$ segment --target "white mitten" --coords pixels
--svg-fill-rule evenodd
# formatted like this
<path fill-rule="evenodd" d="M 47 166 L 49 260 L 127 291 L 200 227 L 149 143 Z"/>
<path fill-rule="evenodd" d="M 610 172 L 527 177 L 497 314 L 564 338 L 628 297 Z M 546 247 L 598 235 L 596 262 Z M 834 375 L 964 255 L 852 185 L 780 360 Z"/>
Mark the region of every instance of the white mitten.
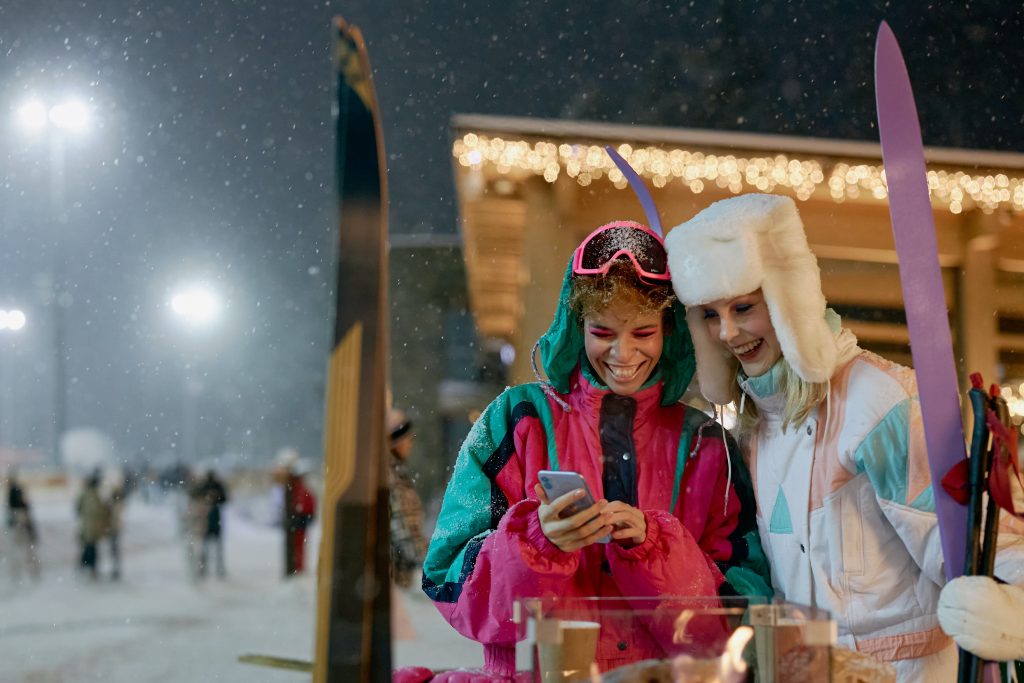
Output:
<path fill-rule="evenodd" d="M 1001 661 L 1024 659 L 1024 586 L 1002 585 L 987 576 L 961 576 L 948 583 L 941 591 L 938 607 L 938 619 L 943 630 L 952 637 L 960 647 L 986 660 Z"/>

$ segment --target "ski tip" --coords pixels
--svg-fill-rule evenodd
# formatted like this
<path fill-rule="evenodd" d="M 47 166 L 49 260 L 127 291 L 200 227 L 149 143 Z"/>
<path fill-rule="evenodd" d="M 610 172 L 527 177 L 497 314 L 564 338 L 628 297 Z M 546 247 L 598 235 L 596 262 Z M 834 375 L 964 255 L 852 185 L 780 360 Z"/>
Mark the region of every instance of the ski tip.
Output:
<path fill-rule="evenodd" d="M 648 189 L 640 177 L 624 158 L 619 155 L 612 145 L 606 145 L 605 150 L 614 163 L 623 174 L 634 193 L 640 202 L 647 218 L 648 227 L 660 237 L 665 237 L 661 224 L 660 218 L 656 207 Z"/>
<path fill-rule="evenodd" d="M 874 72 L 875 76 L 876 104 L 877 108 L 881 90 L 898 91 L 902 88 L 910 90 L 909 81 L 909 76 L 904 58 L 896 36 L 887 22 L 882 21 L 879 26 L 875 48 Z"/>
<path fill-rule="evenodd" d="M 876 37 L 875 53 L 876 61 L 876 65 L 879 60 L 880 54 L 884 49 L 894 49 L 898 55 L 900 53 L 897 39 L 889 24 L 883 19 L 879 25 Z"/>
<path fill-rule="evenodd" d="M 363 44 L 363 37 L 359 27 L 346 21 L 340 14 L 333 17 L 333 22 L 338 34 L 351 40 L 357 44 Z"/>

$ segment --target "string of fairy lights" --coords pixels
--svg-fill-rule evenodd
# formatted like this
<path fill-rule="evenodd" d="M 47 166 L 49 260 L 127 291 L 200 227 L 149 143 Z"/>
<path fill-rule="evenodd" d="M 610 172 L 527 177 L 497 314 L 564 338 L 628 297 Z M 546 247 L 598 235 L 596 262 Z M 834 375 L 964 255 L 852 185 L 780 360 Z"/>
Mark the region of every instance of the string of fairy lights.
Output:
<path fill-rule="evenodd" d="M 784 154 L 749 156 L 620 144 L 616 149 L 638 174 L 658 189 L 679 182 L 697 195 L 714 186 L 738 194 L 746 191 L 773 192 L 786 191 L 803 202 L 814 196 L 827 196 L 837 203 L 864 198 L 886 201 L 887 193 L 884 167 L 880 164 L 846 162 Z M 626 189 L 628 182 L 601 146 L 563 142 L 515 140 L 467 132 L 453 143 L 452 154 L 461 166 L 472 169 L 488 166 L 499 174 L 520 178 L 539 175 L 552 184 L 564 174 L 584 187 L 604 177 L 619 189 Z M 973 207 L 989 213 L 1001 209 L 1024 213 L 1024 178 L 1000 173 L 981 175 L 958 170 L 931 169 L 926 172 L 932 204 L 957 215 Z M 1024 387 L 1023 383 L 1002 385 L 1002 395 L 1007 400 L 1014 424 L 1024 433 Z"/>
<path fill-rule="evenodd" d="M 781 153 L 769 156 L 744 156 L 621 144 L 616 149 L 639 174 L 658 188 L 680 182 L 696 195 L 713 186 L 738 194 L 745 191 L 775 192 L 787 191 L 803 202 L 824 191 L 837 203 L 864 197 L 885 200 L 887 196 L 884 168 L 880 164 L 836 162 Z M 468 132 L 454 142 L 452 152 L 460 165 L 470 168 L 492 167 L 500 174 L 541 176 L 551 184 L 564 174 L 584 187 L 605 176 L 618 189 L 625 189 L 628 183 L 601 146 L 543 141 L 509 140 Z M 1024 212 L 1024 177 L 1012 177 L 1002 173 L 983 175 L 942 169 L 926 171 L 932 202 L 956 215 L 975 206 L 988 214 L 1000 208 Z"/>
<path fill-rule="evenodd" d="M 1011 417 L 1012 424 L 1020 430 L 1022 435 L 1024 435 L 1024 382 L 1002 385 L 1000 388 L 1001 395 L 1006 401 Z"/>

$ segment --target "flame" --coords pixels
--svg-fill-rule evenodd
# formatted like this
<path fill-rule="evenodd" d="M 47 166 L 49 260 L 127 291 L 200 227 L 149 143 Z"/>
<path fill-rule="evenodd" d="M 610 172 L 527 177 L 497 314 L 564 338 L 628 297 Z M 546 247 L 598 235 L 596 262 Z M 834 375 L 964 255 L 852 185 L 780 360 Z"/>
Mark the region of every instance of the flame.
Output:
<path fill-rule="evenodd" d="M 742 683 L 748 668 L 742 656 L 743 650 L 754 634 L 753 629 L 748 626 L 741 626 L 735 630 L 729 639 L 722 655 L 718 658 L 698 659 L 685 655 L 680 655 L 673 660 L 672 670 L 674 683 Z"/>
<path fill-rule="evenodd" d="M 741 626 L 735 630 L 727 642 L 725 650 L 720 659 L 720 678 L 723 683 L 729 683 L 742 680 L 747 669 L 747 665 L 742 656 L 743 650 L 754 634 L 753 629 L 748 626 Z"/>

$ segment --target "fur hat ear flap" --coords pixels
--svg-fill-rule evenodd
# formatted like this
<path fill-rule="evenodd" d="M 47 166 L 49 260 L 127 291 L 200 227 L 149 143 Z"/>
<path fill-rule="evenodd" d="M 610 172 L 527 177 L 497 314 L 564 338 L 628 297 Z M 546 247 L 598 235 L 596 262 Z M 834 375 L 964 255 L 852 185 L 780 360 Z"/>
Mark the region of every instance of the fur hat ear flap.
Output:
<path fill-rule="evenodd" d="M 702 310 L 699 306 L 690 306 L 685 313 L 696 358 L 698 383 L 702 394 L 708 401 L 720 405 L 732 403 L 738 367 L 738 360 L 709 334 Z"/>
<path fill-rule="evenodd" d="M 767 276 L 761 288 L 783 356 L 800 378 L 808 382 L 827 382 L 832 375 L 838 359 L 838 346 L 825 317 L 826 304 L 820 289 L 819 277 L 812 277 L 809 271 L 789 274 L 786 278 Z M 805 299 L 799 304 L 792 299 Z M 814 263 L 813 270 L 817 273 L 817 267 Z"/>
<path fill-rule="evenodd" d="M 783 355 L 799 377 L 808 382 L 826 382 L 834 371 L 838 356 L 838 346 L 825 318 L 827 304 L 821 288 L 820 269 L 807 241 L 805 233 L 794 203 L 791 199 L 779 197 L 780 201 L 770 208 L 770 229 L 759 234 L 760 250 L 763 272 L 761 287 Z"/>

